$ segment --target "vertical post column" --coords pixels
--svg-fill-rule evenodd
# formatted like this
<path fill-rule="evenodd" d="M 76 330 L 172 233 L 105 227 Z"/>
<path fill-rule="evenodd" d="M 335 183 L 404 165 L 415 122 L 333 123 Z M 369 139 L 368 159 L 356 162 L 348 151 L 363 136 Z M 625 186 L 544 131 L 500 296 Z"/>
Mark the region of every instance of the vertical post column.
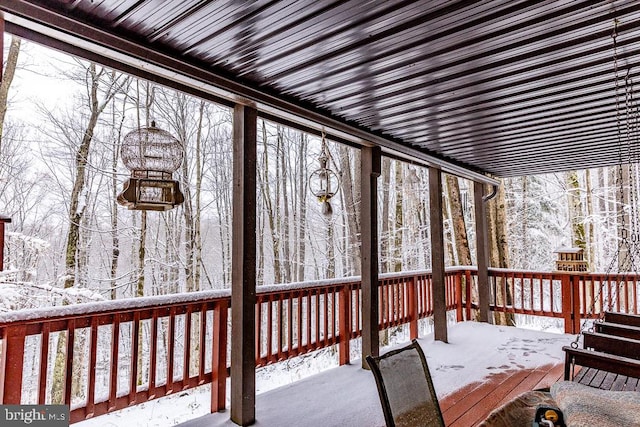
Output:
<path fill-rule="evenodd" d="M 490 290 L 488 270 L 489 262 L 488 236 L 487 229 L 487 218 L 485 206 L 484 195 L 485 184 L 474 182 L 474 203 L 476 227 L 477 273 L 477 280 L 479 304 L 479 321 L 492 323 L 489 307 L 490 303 Z"/>
<path fill-rule="evenodd" d="M 430 166 L 429 171 L 430 224 L 431 232 L 432 274 L 434 325 L 434 338 L 439 341 L 448 342 L 448 337 L 446 311 L 445 266 L 444 257 L 444 246 L 442 188 L 442 177 L 441 170 Z"/>
<path fill-rule="evenodd" d="M 367 370 L 366 355 L 379 356 L 379 299 L 378 292 L 379 274 L 378 261 L 377 180 L 381 172 L 381 147 L 362 147 L 361 152 L 361 266 L 362 314 L 362 367 Z"/>
<path fill-rule="evenodd" d="M 257 143 L 257 109 L 242 105 L 236 105 L 233 114 L 233 206 L 232 229 L 232 288 L 231 305 L 232 309 L 231 366 L 231 420 L 237 424 L 245 426 L 255 422 L 255 314 L 256 292 L 256 169 Z"/>

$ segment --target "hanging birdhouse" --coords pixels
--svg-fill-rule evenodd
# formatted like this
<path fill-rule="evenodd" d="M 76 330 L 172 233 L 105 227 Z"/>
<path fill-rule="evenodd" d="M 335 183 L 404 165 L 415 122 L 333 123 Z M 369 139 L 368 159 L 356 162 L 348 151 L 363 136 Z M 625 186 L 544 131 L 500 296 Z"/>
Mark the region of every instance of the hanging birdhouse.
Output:
<path fill-rule="evenodd" d="M 131 171 L 131 177 L 125 182 L 123 191 L 117 196 L 117 201 L 129 209 L 162 211 L 171 209 L 184 201 L 184 197 L 180 190 L 178 181 L 173 180 L 173 172 L 179 168 L 184 156 L 182 144 L 168 132 L 160 129 L 152 122 L 151 126 L 137 129 L 130 132 L 124 137 L 121 149 L 121 157 L 125 166 Z"/>
<path fill-rule="evenodd" d="M 322 213 L 327 216 L 331 216 L 333 211 L 329 200 L 337 193 L 340 183 L 338 175 L 328 167 L 329 159 L 329 153 L 326 141 L 323 132 L 322 141 L 322 147 L 320 155 L 318 159 L 320 166 L 320 168 L 314 171 L 310 177 L 310 190 L 315 197 L 322 203 Z"/>

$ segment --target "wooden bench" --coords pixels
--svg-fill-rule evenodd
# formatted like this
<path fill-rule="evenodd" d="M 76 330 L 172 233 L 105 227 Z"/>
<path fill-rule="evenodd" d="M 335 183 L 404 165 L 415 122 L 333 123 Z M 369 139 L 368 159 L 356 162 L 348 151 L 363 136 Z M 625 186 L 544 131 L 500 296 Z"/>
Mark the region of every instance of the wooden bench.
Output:
<path fill-rule="evenodd" d="M 565 352 L 565 369 L 564 376 L 565 380 L 571 380 L 594 387 L 611 390 L 629 390 L 640 391 L 639 379 L 640 375 L 640 316 L 619 313 L 607 312 L 604 317 L 604 321 L 594 323 L 594 332 L 583 332 L 583 348 L 562 347 Z M 576 365 L 583 367 L 578 374 L 574 376 L 574 369 Z"/>

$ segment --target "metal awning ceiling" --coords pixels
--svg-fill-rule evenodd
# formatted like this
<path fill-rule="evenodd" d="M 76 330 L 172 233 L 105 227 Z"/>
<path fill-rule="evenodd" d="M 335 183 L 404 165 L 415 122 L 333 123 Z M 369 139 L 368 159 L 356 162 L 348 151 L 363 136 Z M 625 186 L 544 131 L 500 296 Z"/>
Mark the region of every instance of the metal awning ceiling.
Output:
<path fill-rule="evenodd" d="M 480 172 L 505 177 L 613 165 L 630 160 L 626 138 L 621 157 L 618 134 L 627 135 L 624 86 L 616 94 L 613 34 L 617 19 L 617 60 L 619 80 L 638 78 L 640 53 L 640 1 L 533 1 L 529 0 L 461 1 L 393 0 L 382 1 L 278 0 L 235 1 L 159 0 L 65 0 L 61 1 L 1 0 L 8 31 L 51 44 L 53 39 L 80 46 L 79 40 L 93 43 L 87 50 L 126 63 L 125 57 L 145 60 L 148 73 L 167 69 L 191 85 L 213 86 L 225 89 L 215 96 L 252 101 L 313 120 L 393 150 L 420 153 Z M 631 157 L 638 156 L 638 144 L 633 142 Z M 617 113 L 617 99 L 623 108 Z"/>

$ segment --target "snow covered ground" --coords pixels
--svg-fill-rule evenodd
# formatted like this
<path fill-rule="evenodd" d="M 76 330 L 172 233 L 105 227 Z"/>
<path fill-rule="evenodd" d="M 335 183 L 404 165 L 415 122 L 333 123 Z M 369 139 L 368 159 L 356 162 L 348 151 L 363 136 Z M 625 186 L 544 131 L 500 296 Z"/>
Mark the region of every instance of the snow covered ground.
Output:
<path fill-rule="evenodd" d="M 419 340 L 425 352 L 437 393 L 440 398 L 467 384 L 478 381 L 492 374 L 514 368 L 530 368 L 563 361 L 562 346 L 570 343 L 575 336 L 510 327 L 495 326 L 471 321 L 449 326 L 449 343 L 435 342 L 432 335 L 427 335 Z M 258 394 L 256 401 L 256 426 L 351 426 L 356 427 L 385 425 L 373 377 L 371 373 L 360 368 L 360 360 L 353 360 L 351 365 L 331 368 L 298 381 Z M 179 425 L 183 427 L 201 427 L 236 426 L 229 419 L 229 411 L 209 415 L 209 388 L 206 386 L 187 393 L 180 393 L 75 424 L 79 427 L 107 427 L 112 426 L 157 427 Z M 284 381 L 271 372 L 265 381 L 277 384 Z"/>

